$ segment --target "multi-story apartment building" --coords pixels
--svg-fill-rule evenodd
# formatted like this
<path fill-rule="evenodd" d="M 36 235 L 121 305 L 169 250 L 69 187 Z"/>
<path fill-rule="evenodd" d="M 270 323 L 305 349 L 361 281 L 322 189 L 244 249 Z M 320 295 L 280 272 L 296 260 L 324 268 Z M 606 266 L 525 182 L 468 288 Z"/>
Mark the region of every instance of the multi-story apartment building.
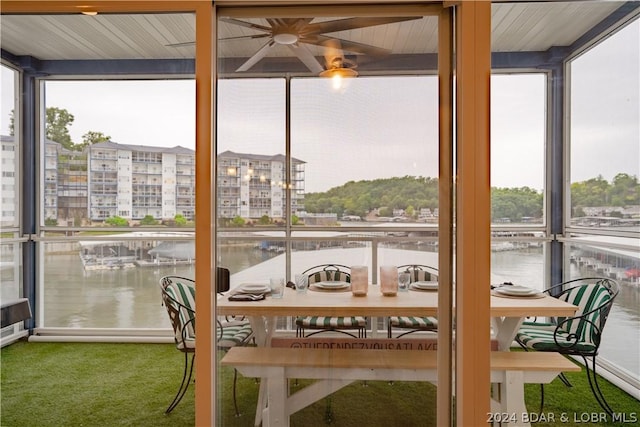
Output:
<path fill-rule="evenodd" d="M 190 149 L 178 146 L 171 148 L 120 144 L 112 142 L 103 142 L 88 146 L 89 200 L 89 215 L 91 219 L 99 221 L 114 216 L 118 216 L 128 219 L 141 219 L 148 215 L 158 219 L 171 219 L 180 213 L 187 219 L 193 219 L 195 210 L 195 152 Z"/>
<path fill-rule="evenodd" d="M 55 220 L 56 225 L 79 226 L 85 221 L 102 221 L 115 215 L 130 220 L 139 220 L 149 215 L 157 219 L 172 219 L 178 214 L 193 220 L 195 211 L 195 151 L 178 146 L 172 148 L 122 144 L 111 142 L 96 143 L 81 151 L 71 151 L 48 139 L 45 144 L 43 183 L 44 200 L 43 211 L 45 220 Z M 258 155 L 226 151 L 218 156 L 218 215 L 222 218 L 242 217 L 246 219 L 257 219 L 265 215 L 273 219 L 285 218 L 286 194 L 285 156 L 281 155 Z M 15 189 L 15 144 L 12 136 L 2 136 L 2 224 L 11 224 L 16 218 Z M 293 157 L 291 165 L 291 191 L 292 215 L 304 211 L 304 162 Z"/>
<path fill-rule="evenodd" d="M 0 156 L 1 188 L 0 223 L 4 226 L 10 226 L 15 224 L 18 218 L 16 192 L 19 190 L 15 187 L 17 182 L 16 177 L 17 153 L 18 153 L 14 137 L 1 135 L 0 140 L 1 147 Z"/>
<path fill-rule="evenodd" d="M 259 218 L 265 215 L 276 219 L 285 217 L 286 195 L 286 174 L 285 157 L 281 154 L 269 156 L 226 151 L 218 155 L 218 218 L 232 218 L 238 216 L 244 218 Z M 291 191 L 292 215 L 304 210 L 304 162 L 292 157 L 291 164 Z"/>

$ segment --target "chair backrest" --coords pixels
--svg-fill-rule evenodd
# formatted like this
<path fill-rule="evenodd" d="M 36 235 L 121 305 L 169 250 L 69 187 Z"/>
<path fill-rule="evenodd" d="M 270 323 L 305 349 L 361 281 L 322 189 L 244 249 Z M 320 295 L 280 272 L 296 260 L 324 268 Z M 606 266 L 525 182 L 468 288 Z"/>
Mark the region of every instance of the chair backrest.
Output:
<path fill-rule="evenodd" d="M 325 281 L 339 281 L 350 282 L 350 267 L 338 264 L 322 264 L 310 268 L 304 271 L 302 274 L 307 275 L 309 284 Z"/>
<path fill-rule="evenodd" d="M 400 273 L 404 272 L 409 273 L 411 278 L 410 281 L 411 283 L 419 281 L 438 281 L 438 270 L 435 268 L 430 266 L 415 264 L 410 264 L 408 265 L 403 265 L 398 267 L 398 272 Z"/>
<path fill-rule="evenodd" d="M 575 335 L 579 341 L 592 344 L 597 348 L 599 347 L 602 333 L 614 300 L 618 293 L 618 283 L 611 279 L 603 278 L 587 279 L 583 278 L 565 282 L 564 286 L 569 285 L 556 297 L 579 307 L 574 317 L 557 318 L 559 327 L 564 331 Z"/>
<path fill-rule="evenodd" d="M 164 276 L 160 281 L 163 302 L 167 310 L 174 332 L 175 343 L 179 350 L 184 351 L 192 350 L 195 346 L 195 283 L 192 279 L 176 276 Z"/>
<path fill-rule="evenodd" d="M 226 268 L 222 267 L 216 267 L 216 293 L 222 293 L 228 291 L 230 288 L 230 270 Z"/>

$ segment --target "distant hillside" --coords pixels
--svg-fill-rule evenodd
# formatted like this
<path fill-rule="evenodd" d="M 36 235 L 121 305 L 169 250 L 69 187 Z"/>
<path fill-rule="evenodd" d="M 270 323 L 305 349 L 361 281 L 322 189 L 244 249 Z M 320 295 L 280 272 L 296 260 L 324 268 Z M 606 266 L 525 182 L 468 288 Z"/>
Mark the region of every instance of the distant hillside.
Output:
<path fill-rule="evenodd" d="M 430 178 L 405 176 L 403 177 L 365 181 L 351 181 L 341 186 L 333 188 L 326 192 L 310 193 L 305 195 L 305 211 L 312 213 L 336 213 L 340 218 L 344 215 L 355 215 L 364 217 L 374 209 L 380 209 L 379 216 L 392 216 L 393 209 L 404 209 L 409 216 L 416 216 L 422 208 L 434 209 L 438 207 L 438 178 Z M 582 210 L 589 206 L 629 206 L 640 205 L 640 185 L 636 176 L 620 173 L 609 183 L 600 176 L 584 181 L 571 184 L 571 201 L 574 216 L 584 216 Z M 543 211 L 543 194 L 529 187 L 511 188 L 503 188 L 491 187 L 492 205 L 492 218 L 519 221 L 524 217 L 541 218 Z"/>
<path fill-rule="evenodd" d="M 412 210 L 417 212 L 422 208 L 428 208 L 432 210 L 438 207 L 438 179 L 406 176 L 401 178 L 378 179 L 369 181 L 351 181 L 339 187 L 332 188 L 326 192 L 305 194 L 305 211 L 312 213 L 335 213 L 340 217 L 344 215 L 355 215 L 363 217 L 372 210 L 382 208 Z M 381 216 L 390 216 L 388 213 Z"/>

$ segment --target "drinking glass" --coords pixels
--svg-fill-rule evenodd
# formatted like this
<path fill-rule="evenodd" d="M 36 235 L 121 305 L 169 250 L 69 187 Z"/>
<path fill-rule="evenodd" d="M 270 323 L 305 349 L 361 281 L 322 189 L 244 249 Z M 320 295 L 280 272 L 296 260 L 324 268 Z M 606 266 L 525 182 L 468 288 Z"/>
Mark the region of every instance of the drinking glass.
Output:
<path fill-rule="evenodd" d="M 404 292 L 409 290 L 410 282 L 410 274 L 405 272 L 398 274 L 398 291 Z"/>
<path fill-rule="evenodd" d="M 397 266 L 384 265 L 380 267 L 380 285 L 382 294 L 388 296 L 396 296 L 398 289 L 398 279 Z"/>
<path fill-rule="evenodd" d="M 296 274 L 295 277 L 295 283 L 296 291 L 300 293 L 306 293 L 306 292 L 308 288 L 308 276 L 306 275 L 300 274 Z"/>
<path fill-rule="evenodd" d="M 270 281 L 271 298 L 282 298 L 283 296 L 285 285 L 285 279 L 283 278 L 271 278 Z"/>
<path fill-rule="evenodd" d="M 351 266 L 351 286 L 352 292 L 354 296 L 366 296 L 368 289 L 368 266 Z"/>

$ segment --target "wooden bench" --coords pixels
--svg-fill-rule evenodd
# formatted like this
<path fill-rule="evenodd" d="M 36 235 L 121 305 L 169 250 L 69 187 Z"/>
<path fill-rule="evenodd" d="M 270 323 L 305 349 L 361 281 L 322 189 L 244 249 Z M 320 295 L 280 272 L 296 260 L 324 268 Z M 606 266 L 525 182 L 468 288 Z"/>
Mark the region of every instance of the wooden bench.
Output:
<path fill-rule="evenodd" d="M 32 316 L 29 302 L 27 298 L 21 298 L 6 302 L 5 302 L 0 305 L 0 327 L 4 328 L 18 322 L 30 319 Z"/>
<path fill-rule="evenodd" d="M 408 351 L 357 349 L 346 350 L 258 347 L 237 347 L 231 349 L 222 359 L 221 364 L 234 367 L 245 377 L 261 377 L 263 381 L 260 392 L 258 408 L 262 408 L 262 414 L 257 413 L 256 424 L 262 419 L 264 426 L 288 426 L 290 415 L 349 384 L 356 380 L 405 381 L 426 381 L 437 383 L 437 352 L 413 350 Z M 527 412 L 524 402 L 524 383 L 549 383 L 561 372 L 580 371 L 580 367 L 558 353 L 536 352 L 503 352 L 493 351 L 491 355 L 491 382 L 497 385 L 492 411 L 516 415 L 518 420 L 510 419 L 510 425 L 529 425 L 521 416 Z M 288 395 L 288 380 L 294 378 L 319 380 L 292 395 Z M 265 381 L 268 400 L 264 395 Z"/>

